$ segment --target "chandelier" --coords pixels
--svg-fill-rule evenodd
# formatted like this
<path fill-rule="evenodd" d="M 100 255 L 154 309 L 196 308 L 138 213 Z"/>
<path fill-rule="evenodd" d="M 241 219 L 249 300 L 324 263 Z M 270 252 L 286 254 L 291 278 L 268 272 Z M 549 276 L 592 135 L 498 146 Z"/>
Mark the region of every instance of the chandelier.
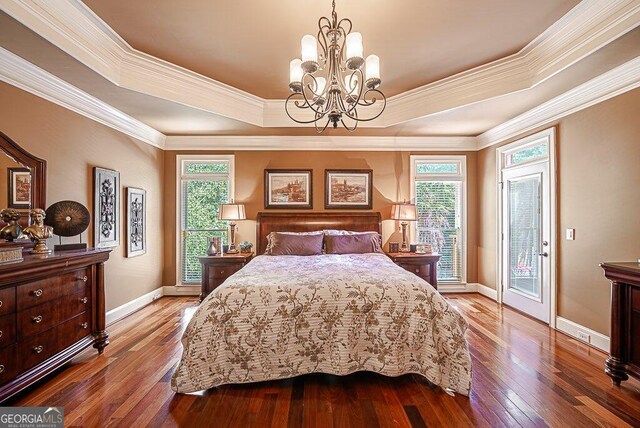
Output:
<path fill-rule="evenodd" d="M 352 31 L 353 24 L 349 18 L 338 19 L 333 0 L 331 19 L 325 17 L 319 18 L 317 38 L 311 35 L 303 36 L 301 42 L 301 59 L 295 59 L 290 62 L 290 80 L 289 87 L 292 93 L 285 101 L 285 110 L 288 116 L 297 123 L 308 124 L 313 122 L 318 133 L 322 133 L 330 124 L 336 129 L 340 122 L 347 130 L 354 131 L 360 122 L 373 120 L 380 116 L 386 107 L 386 96 L 377 88 L 381 85 L 379 56 L 369 55 L 365 60 L 361 33 Z M 363 117 L 359 116 L 359 109 L 366 110 L 370 115 Z M 298 120 L 293 116 L 300 114 Z"/>

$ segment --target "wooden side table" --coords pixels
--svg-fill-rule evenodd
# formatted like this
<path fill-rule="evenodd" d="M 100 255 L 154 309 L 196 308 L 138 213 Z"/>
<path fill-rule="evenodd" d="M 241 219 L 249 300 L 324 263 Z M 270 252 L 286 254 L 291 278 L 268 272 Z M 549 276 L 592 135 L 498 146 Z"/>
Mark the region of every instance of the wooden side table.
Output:
<path fill-rule="evenodd" d="M 200 301 L 204 300 L 205 297 L 221 284 L 230 276 L 246 265 L 253 258 L 253 253 L 239 253 L 237 254 L 226 254 L 219 256 L 208 256 L 199 258 L 202 268 L 202 275 Z"/>
<path fill-rule="evenodd" d="M 399 266 L 410 272 L 411 272 L 430 283 L 433 287 L 437 289 L 437 264 L 441 256 L 438 254 L 420 254 L 405 252 L 398 253 L 387 253 L 388 256 Z"/>

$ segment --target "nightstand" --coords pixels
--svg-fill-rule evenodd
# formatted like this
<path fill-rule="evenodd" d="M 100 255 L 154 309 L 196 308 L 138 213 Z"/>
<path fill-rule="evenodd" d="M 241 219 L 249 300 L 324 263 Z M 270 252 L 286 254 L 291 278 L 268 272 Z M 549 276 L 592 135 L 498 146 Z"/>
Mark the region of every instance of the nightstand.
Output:
<path fill-rule="evenodd" d="M 438 254 L 420 254 L 405 252 L 398 253 L 387 253 L 388 256 L 399 266 L 410 272 L 411 272 L 430 283 L 433 287 L 437 289 L 437 264 L 441 256 Z"/>
<path fill-rule="evenodd" d="M 253 258 L 253 253 L 239 253 L 237 254 L 225 254 L 221 256 L 208 256 L 199 258 L 202 268 L 202 276 L 200 302 L 210 293 L 221 284 L 230 276 L 246 265 Z"/>

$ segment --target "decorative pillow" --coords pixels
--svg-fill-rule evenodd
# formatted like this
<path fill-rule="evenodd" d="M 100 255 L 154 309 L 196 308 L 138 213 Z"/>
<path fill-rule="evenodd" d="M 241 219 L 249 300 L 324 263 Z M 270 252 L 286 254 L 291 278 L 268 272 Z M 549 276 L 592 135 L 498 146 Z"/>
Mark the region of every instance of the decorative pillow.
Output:
<path fill-rule="evenodd" d="M 325 238 L 326 254 L 353 254 L 376 253 L 382 252 L 381 247 L 381 238 L 379 234 L 375 232 L 369 232 L 365 233 L 345 234 L 327 234 Z"/>
<path fill-rule="evenodd" d="M 322 254 L 324 233 L 320 232 L 305 232 L 301 233 L 289 232 L 273 232 L 269 234 L 267 248 L 265 254 L 272 255 L 296 255 L 301 256 L 318 255 Z"/>

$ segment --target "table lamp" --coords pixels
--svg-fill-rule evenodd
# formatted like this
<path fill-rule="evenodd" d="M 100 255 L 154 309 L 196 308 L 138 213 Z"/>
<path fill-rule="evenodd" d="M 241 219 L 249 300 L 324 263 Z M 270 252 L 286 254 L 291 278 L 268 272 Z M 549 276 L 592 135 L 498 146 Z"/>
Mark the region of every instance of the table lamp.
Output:
<path fill-rule="evenodd" d="M 412 204 L 402 203 L 404 204 L 394 204 L 392 207 L 392 213 L 391 218 L 394 220 L 400 220 L 402 229 L 403 241 L 400 250 L 402 252 L 408 252 L 409 250 L 407 234 L 407 229 L 408 221 L 417 221 L 417 210 L 416 205 Z"/>
<path fill-rule="evenodd" d="M 230 221 L 230 237 L 228 249 L 227 254 L 234 254 L 238 252 L 235 246 L 235 231 L 236 225 L 235 221 L 240 220 L 246 220 L 245 209 L 244 204 L 235 204 L 232 200 L 231 204 L 221 204 L 219 207 L 219 220 L 226 220 Z"/>

